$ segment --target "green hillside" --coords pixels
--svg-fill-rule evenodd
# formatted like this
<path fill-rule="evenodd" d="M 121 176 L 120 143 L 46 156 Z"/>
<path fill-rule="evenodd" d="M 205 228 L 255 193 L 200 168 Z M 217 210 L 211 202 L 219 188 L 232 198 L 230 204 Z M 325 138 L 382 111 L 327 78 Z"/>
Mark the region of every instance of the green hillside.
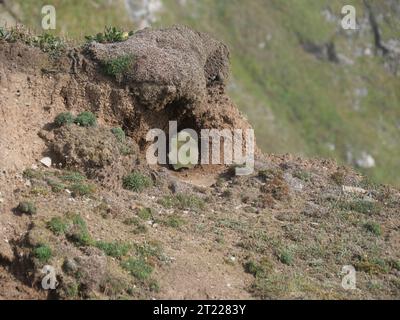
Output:
<path fill-rule="evenodd" d="M 294 153 L 309 156 L 336 157 L 340 162 L 359 165 L 359 169 L 377 181 L 400 185 L 400 58 L 400 5 L 397 0 L 351 1 L 357 10 L 358 30 L 343 30 L 340 26 L 342 6 L 351 3 L 339 0 L 252 0 L 248 1 L 232 0 L 161 0 L 162 9 L 154 13 L 154 26 L 165 26 L 173 24 L 186 24 L 200 31 L 205 31 L 226 42 L 231 49 L 233 75 L 229 89 L 232 97 L 255 128 L 258 144 L 264 151 L 272 153 Z M 14 2 L 14 17 L 36 30 L 40 27 L 40 4 L 55 4 L 58 15 L 58 32 L 70 38 L 82 39 L 85 34 L 92 34 L 102 30 L 105 25 L 115 25 L 129 29 L 138 27 L 140 22 L 130 20 L 124 1 L 75 1 L 50 0 L 46 1 L 22 0 Z M 375 167 L 361 168 L 372 164 L 371 159 L 375 160 Z M 4 5 L 0 10 L 10 10 Z"/>

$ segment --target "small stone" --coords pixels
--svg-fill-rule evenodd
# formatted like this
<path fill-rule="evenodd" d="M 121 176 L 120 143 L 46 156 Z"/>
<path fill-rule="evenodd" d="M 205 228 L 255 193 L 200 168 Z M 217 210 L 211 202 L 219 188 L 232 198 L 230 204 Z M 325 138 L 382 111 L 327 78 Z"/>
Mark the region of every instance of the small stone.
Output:
<path fill-rule="evenodd" d="M 52 162 L 51 158 L 47 157 L 43 158 L 40 161 L 43 165 L 49 168 L 51 167 L 52 163 Z"/>

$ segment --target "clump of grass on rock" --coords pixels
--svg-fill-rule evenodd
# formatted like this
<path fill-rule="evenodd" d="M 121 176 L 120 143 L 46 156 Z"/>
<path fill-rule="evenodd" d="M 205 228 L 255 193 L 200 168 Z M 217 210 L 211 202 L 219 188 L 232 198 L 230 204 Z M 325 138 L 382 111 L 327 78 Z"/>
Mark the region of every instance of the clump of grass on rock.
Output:
<path fill-rule="evenodd" d="M 89 246 L 94 244 L 94 242 L 88 230 L 87 225 L 84 219 L 78 214 L 70 216 L 70 220 L 72 221 L 72 227 L 68 234 L 68 238 L 77 245 L 80 246 Z"/>
<path fill-rule="evenodd" d="M 57 115 L 54 121 L 55 124 L 60 127 L 64 125 L 66 125 L 74 123 L 75 119 L 75 117 L 69 112 L 64 112 Z"/>
<path fill-rule="evenodd" d="M 125 133 L 123 129 L 119 127 L 115 127 L 117 128 L 112 128 L 111 131 L 119 142 L 125 142 L 126 137 Z"/>
<path fill-rule="evenodd" d="M 119 77 L 132 66 L 134 59 L 132 55 L 124 55 L 119 57 L 118 57 L 107 60 L 103 62 L 103 70 L 106 75 L 115 77 Z"/>
<path fill-rule="evenodd" d="M 85 36 L 86 41 L 89 42 L 96 41 L 94 42 L 105 43 L 109 43 L 122 42 L 128 39 L 128 37 L 134 34 L 134 32 L 132 31 L 126 32 L 119 29 L 115 27 L 105 27 L 105 29 L 103 33 L 98 33 L 94 36 Z"/>
<path fill-rule="evenodd" d="M 95 246 L 103 251 L 109 256 L 116 258 L 120 258 L 126 255 L 132 246 L 126 243 L 116 242 L 110 242 L 98 241 Z"/>
<path fill-rule="evenodd" d="M 33 249 L 33 253 L 34 257 L 38 259 L 41 263 L 45 263 L 49 261 L 52 256 L 52 251 L 50 247 L 46 244 L 41 244 L 39 245 Z"/>
<path fill-rule="evenodd" d="M 53 217 L 47 224 L 48 229 L 52 231 L 54 234 L 59 235 L 65 234 L 68 229 L 69 225 L 65 220 L 59 217 Z"/>
<path fill-rule="evenodd" d="M 152 186 L 153 184 L 152 180 L 148 177 L 139 172 L 135 171 L 130 174 L 124 177 L 123 180 L 123 187 L 128 190 L 130 190 L 136 192 L 140 192 Z"/>
<path fill-rule="evenodd" d="M 84 111 L 77 116 L 74 121 L 77 125 L 84 127 L 92 127 L 96 125 L 96 117 L 92 112 L 88 111 Z"/>

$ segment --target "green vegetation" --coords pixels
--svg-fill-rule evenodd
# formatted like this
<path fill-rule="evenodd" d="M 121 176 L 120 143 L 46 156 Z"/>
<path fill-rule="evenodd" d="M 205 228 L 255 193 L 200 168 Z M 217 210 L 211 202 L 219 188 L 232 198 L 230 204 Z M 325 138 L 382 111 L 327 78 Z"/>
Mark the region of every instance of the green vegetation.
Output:
<path fill-rule="evenodd" d="M 152 242 L 147 242 L 140 244 L 136 244 L 135 249 L 138 256 L 145 260 L 149 258 L 155 258 L 158 260 L 164 260 L 164 256 L 162 247 L 160 243 L 155 241 L 150 241 Z"/>
<path fill-rule="evenodd" d="M 51 188 L 54 193 L 59 193 L 64 190 L 66 189 L 66 185 L 56 181 L 50 180 L 47 181 L 47 182 Z"/>
<path fill-rule="evenodd" d="M 52 252 L 51 248 L 47 245 L 46 244 L 43 244 L 39 245 L 33 249 L 33 253 L 34 257 L 38 259 L 41 263 L 45 263 L 49 261 L 52 256 Z"/>
<path fill-rule="evenodd" d="M 80 246 L 89 246 L 94 244 L 94 242 L 88 230 L 87 225 L 85 221 L 79 214 L 74 214 L 76 215 L 70 215 L 69 217 L 72 222 L 73 225 L 71 229 L 68 234 L 68 238 L 77 245 Z"/>
<path fill-rule="evenodd" d="M 26 179 L 39 179 L 43 177 L 43 173 L 38 170 L 33 170 L 35 169 L 28 168 L 23 171 L 23 177 Z"/>
<path fill-rule="evenodd" d="M 65 42 L 60 38 L 49 33 L 45 33 L 43 34 L 38 36 L 34 38 L 33 43 L 34 46 L 39 47 L 42 51 L 47 52 L 53 57 L 58 57 L 65 50 L 66 46 Z"/>
<path fill-rule="evenodd" d="M 126 137 L 125 133 L 123 129 L 119 127 L 115 127 L 117 128 L 112 128 L 111 131 L 115 136 L 120 143 L 125 142 Z"/>
<path fill-rule="evenodd" d="M 94 36 L 85 36 L 86 41 L 89 42 L 96 41 L 94 42 L 104 43 L 108 43 L 121 42 L 127 40 L 130 35 L 131 37 L 134 33 L 133 31 L 125 32 L 115 27 L 105 27 L 105 29 L 103 33 L 98 33 Z"/>
<path fill-rule="evenodd" d="M 27 201 L 22 201 L 24 202 L 20 202 L 17 208 L 17 210 L 21 213 L 32 215 L 36 214 L 37 213 L 37 209 L 33 202 Z"/>
<path fill-rule="evenodd" d="M 116 242 L 107 242 L 99 241 L 97 242 L 96 243 L 96 247 L 102 250 L 109 256 L 117 258 L 121 258 L 127 254 L 131 247 L 132 246 L 126 243 Z"/>
<path fill-rule="evenodd" d="M 74 197 L 83 196 L 88 196 L 92 194 L 96 191 L 96 189 L 95 185 L 91 184 L 76 183 L 76 184 L 71 185 L 70 188 Z"/>
<path fill-rule="evenodd" d="M 152 213 L 151 208 L 141 208 L 138 212 L 137 216 L 144 220 L 151 220 L 152 218 Z"/>
<path fill-rule="evenodd" d="M 372 257 L 364 256 L 360 258 L 354 264 L 355 267 L 357 271 L 364 272 L 370 274 L 384 274 L 388 272 L 389 272 L 389 267 L 385 260 L 382 259 L 378 257 Z"/>
<path fill-rule="evenodd" d="M 71 124 L 74 123 L 75 119 L 73 115 L 69 112 L 63 112 L 56 116 L 56 117 L 54 121 L 55 124 L 60 127 L 67 124 Z"/>
<path fill-rule="evenodd" d="M 68 229 L 69 225 L 68 222 L 63 219 L 59 217 L 53 217 L 47 224 L 48 229 L 52 231 L 55 235 L 60 235 L 65 234 Z"/>
<path fill-rule="evenodd" d="M 382 207 L 379 203 L 375 202 L 358 199 L 357 200 L 345 201 L 339 203 L 338 205 L 341 210 L 344 210 L 357 212 L 369 215 L 375 215 L 379 214 L 382 208 Z"/>
<path fill-rule="evenodd" d="M 177 215 L 171 215 L 162 221 L 162 222 L 164 225 L 177 229 L 179 229 L 186 223 L 184 219 Z"/>
<path fill-rule="evenodd" d="M 118 57 L 107 60 L 103 63 L 103 69 L 105 74 L 109 76 L 117 77 L 120 76 L 131 67 L 134 61 L 134 57 L 130 55 L 126 55 Z"/>
<path fill-rule="evenodd" d="M 249 261 L 248 261 L 244 264 L 244 268 L 245 272 L 246 272 L 253 275 L 255 277 L 260 277 L 265 275 L 265 273 L 267 273 L 264 266 L 252 260 Z"/>
<path fill-rule="evenodd" d="M 85 127 L 91 127 L 96 125 L 96 117 L 92 112 L 88 111 L 84 111 L 77 116 L 74 121 L 77 125 Z"/>
<path fill-rule="evenodd" d="M 371 222 L 371 221 L 364 224 L 364 228 L 369 232 L 375 235 L 376 236 L 381 236 L 382 234 L 382 230 L 380 225 L 374 222 Z"/>
<path fill-rule="evenodd" d="M 138 172 L 135 171 L 130 174 L 124 177 L 123 180 L 123 187 L 128 190 L 130 190 L 136 192 L 141 192 L 148 188 L 152 186 L 153 184 L 152 180 L 148 177 Z"/>
<path fill-rule="evenodd" d="M 61 53 L 65 51 L 66 45 L 64 41 L 59 37 L 47 32 L 37 36 L 32 35 L 29 31 L 19 26 L 8 28 L 0 28 L 0 38 L 8 42 L 12 42 L 21 41 L 30 46 L 36 47 L 40 48 L 43 52 L 49 53 L 50 57 L 55 58 L 60 57 Z"/>
<path fill-rule="evenodd" d="M 121 263 L 121 267 L 129 272 L 131 275 L 140 280 L 146 280 L 149 278 L 153 271 L 153 267 L 148 264 L 143 258 L 130 258 Z"/>
<path fill-rule="evenodd" d="M 185 210 L 185 209 L 189 209 L 195 211 L 200 211 L 204 209 L 205 207 L 205 201 L 201 198 L 195 195 L 189 194 L 176 194 L 178 195 L 170 196 L 166 196 L 158 201 L 160 204 L 166 208 L 173 208 Z"/>
<path fill-rule="evenodd" d="M 64 181 L 72 182 L 74 183 L 78 183 L 83 181 L 86 180 L 86 177 L 80 173 L 78 172 L 70 171 L 68 171 L 64 173 L 63 174 L 60 178 Z"/>
<path fill-rule="evenodd" d="M 288 265 L 292 265 L 293 261 L 293 256 L 292 252 L 287 249 L 283 249 L 278 253 L 278 257 L 281 263 Z"/>

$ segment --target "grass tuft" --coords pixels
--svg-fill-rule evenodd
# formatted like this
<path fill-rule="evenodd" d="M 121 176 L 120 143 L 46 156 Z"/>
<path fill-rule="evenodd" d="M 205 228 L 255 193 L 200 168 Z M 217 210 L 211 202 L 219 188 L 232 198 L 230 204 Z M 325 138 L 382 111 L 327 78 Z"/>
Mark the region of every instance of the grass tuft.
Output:
<path fill-rule="evenodd" d="M 152 186 L 153 184 L 152 180 L 148 177 L 138 172 L 135 171 L 130 174 L 124 177 L 123 180 L 123 187 L 128 190 L 130 190 L 136 192 L 141 192 L 146 189 Z"/>

